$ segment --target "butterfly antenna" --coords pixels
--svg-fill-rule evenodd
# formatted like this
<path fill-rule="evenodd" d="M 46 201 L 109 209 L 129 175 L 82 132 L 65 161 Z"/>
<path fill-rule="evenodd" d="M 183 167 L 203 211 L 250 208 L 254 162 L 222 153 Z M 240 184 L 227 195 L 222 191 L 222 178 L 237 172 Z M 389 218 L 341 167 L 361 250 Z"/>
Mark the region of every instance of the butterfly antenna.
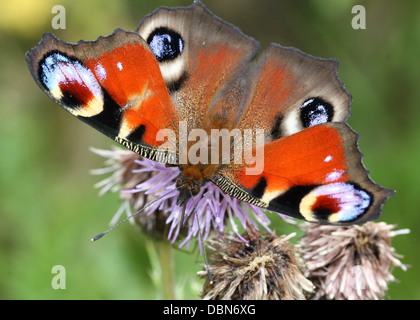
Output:
<path fill-rule="evenodd" d="M 92 238 L 91 239 L 92 242 L 100 239 L 105 235 L 116 228 L 120 225 L 128 220 L 133 217 L 137 215 L 143 211 L 150 206 L 169 194 L 175 190 L 177 189 L 174 189 L 163 195 L 157 199 L 147 204 L 142 208 L 137 211 L 126 218 L 124 219 L 120 222 L 109 229 L 99 234 Z"/>
<path fill-rule="evenodd" d="M 207 255 L 204 244 L 202 236 L 202 230 L 200 224 L 199 218 L 197 215 L 197 221 L 199 233 L 199 243 L 202 248 L 205 262 L 208 280 L 211 286 L 213 283 L 213 278 L 209 268 L 207 257 Z M 194 204 L 194 206 L 189 217 L 187 217 L 187 221 L 194 212 L 198 204 L 198 203 L 195 202 L 194 197 L 191 191 L 190 190 L 191 197 Z M 182 215 L 185 215 L 185 211 L 186 205 L 184 207 L 184 214 Z"/>

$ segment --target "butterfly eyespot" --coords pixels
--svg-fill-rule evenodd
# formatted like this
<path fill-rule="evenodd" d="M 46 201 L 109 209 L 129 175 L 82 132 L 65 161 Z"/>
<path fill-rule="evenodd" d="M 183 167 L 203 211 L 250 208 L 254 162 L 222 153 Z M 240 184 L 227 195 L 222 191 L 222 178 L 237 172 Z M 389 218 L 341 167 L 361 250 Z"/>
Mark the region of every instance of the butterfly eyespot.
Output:
<path fill-rule="evenodd" d="M 50 95 L 65 105 L 67 110 L 75 116 L 90 117 L 97 115 L 103 111 L 104 99 L 101 87 L 94 75 L 92 71 L 76 58 L 70 57 L 64 53 L 55 50 L 47 53 L 39 63 L 39 67 L 38 76 L 43 86 Z"/>
<path fill-rule="evenodd" d="M 173 60 L 177 57 L 182 53 L 184 48 L 184 44 L 183 40 L 180 35 L 174 31 L 164 27 L 161 27 L 154 30 L 148 37 L 147 42 L 153 53 L 158 61 L 161 62 L 171 60 Z"/>
<path fill-rule="evenodd" d="M 300 211 L 307 221 L 316 221 L 332 223 L 349 222 L 356 220 L 366 212 L 372 203 L 373 199 L 372 195 L 358 186 L 350 183 L 339 182 L 330 184 L 318 186 L 302 198 L 300 205 Z"/>
<path fill-rule="evenodd" d="M 334 113 L 334 109 L 332 105 L 319 97 L 314 97 L 316 98 L 311 98 L 307 100 L 301 105 L 300 110 L 300 118 L 303 126 L 307 128 L 316 125 L 332 121 Z"/>

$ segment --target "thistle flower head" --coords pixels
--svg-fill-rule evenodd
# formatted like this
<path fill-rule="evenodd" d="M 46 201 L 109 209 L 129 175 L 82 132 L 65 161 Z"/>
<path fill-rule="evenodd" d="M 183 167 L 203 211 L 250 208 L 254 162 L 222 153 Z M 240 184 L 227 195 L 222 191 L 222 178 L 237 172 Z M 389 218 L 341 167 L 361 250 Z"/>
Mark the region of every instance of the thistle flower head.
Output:
<path fill-rule="evenodd" d="M 399 234 L 408 233 L 408 230 L 394 231 L 395 226 L 380 222 L 369 222 L 362 225 L 341 226 L 321 225 L 310 223 L 303 223 L 303 229 L 307 232 L 300 242 L 304 259 L 308 267 L 306 274 L 317 287 L 317 291 L 313 299 L 333 299 L 360 300 L 383 299 L 388 289 L 388 283 L 396 280 L 391 272 L 393 267 L 399 267 L 406 271 L 406 266 L 398 259 L 399 257 L 391 246 L 391 238 Z"/>
<path fill-rule="evenodd" d="M 314 289 L 312 284 L 303 274 L 305 265 L 299 256 L 298 248 L 287 240 L 295 235 L 277 237 L 271 234 L 263 235 L 258 231 L 252 228 L 248 228 L 248 233 L 242 236 L 248 241 L 245 243 L 237 238 L 234 234 L 228 233 L 222 238 L 212 238 L 207 245 L 211 251 L 210 258 L 209 270 L 213 277 L 213 283 L 206 282 L 202 293 L 203 299 L 252 300 L 260 299 L 269 300 L 304 299 Z M 197 274 L 202 278 L 207 277 L 207 272 L 202 271 Z"/>
<path fill-rule="evenodd" d="M 236 221 L 240 223 L 245 230 L 250 226 L 257 228 L 257 222 L 270 231 L 268 227 L 269 220 L 260 208 L 240 201 L 224 193 L 210 181 L 202 186 L 199 193 L 187 202 L 185 208 L 177 205 L 179 192 L 176 188 L 176 183 L 180 173 L 179 168 L 175 166 L 169 166 L 146 159 L 130 151 L 115 148 L 111 150 L 104 150 L 92 149 L 96 153 L 106 158 L 106 168 L 93 170 L 93 174 L 112 174 L 107 178 L 96 184 L 96 188 L 101 188 L 100 194 L 110 191 L 119 191 L 124 202 L 112 221 L 114 225 L 124 211 L 129 215 L 133 214 L 130 209 L 139 210 L 146 206 L 145 213 L 138 214 L 138 220 L 151 229 L 158 224 L 160 229 L 166 226 L 167 236 L 172 242 L 176 241 L 181 233 L 185 237 L 179 246 L 189 245 L 192 239 L 196 237 L 205 240 L 211 232 L 221 235 L 224 231 L 228 222 L 238 237 L 245 241 L 241 236 Z M 153 214 L 157 215 L 151 219 L 146 219 Z"/>

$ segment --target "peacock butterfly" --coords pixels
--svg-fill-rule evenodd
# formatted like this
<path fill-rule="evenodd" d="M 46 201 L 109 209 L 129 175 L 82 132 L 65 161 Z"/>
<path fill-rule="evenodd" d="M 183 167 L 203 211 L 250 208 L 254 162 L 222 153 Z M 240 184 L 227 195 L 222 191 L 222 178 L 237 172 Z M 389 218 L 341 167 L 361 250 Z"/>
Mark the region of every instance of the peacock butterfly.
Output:
<path fill-rule="evenodd" d="M 31 74 L 41 89 L 52 99 L 75 116 L 129 149 L 149 159 L 179 166 L 180 170 L 177 187 L 180 192 L 177 204 L 184 207 L 206 182 L 211 181 L 225 193 L 241 200 L 269 210 L 314 222 L 337 224 L 359 223 L 379 217 L 382 205 L 394 192 L 373 183 L 363 165 L 357 145 L 357 135 L 345 122 L 349 115 L 351 98 L 337 77 L 337 61 L 317 58 L 295 49 L 272 44 L 256 59 L 259 44 L 235 27 L 215 16 L 197 1 L 189 7 L 168 8 L 162 7 L 142 19 L 135 33 L 118 29 L 109 36 L 99 38 L 95 41 L 81 41 L 76 44 L 65 43 L 49 33 L 45 34 L 40 43 L 25 55 Z M 211 144 L 224 138 L 228 145 Z M 241 154 L 239 162 L 234 155 Z"/>

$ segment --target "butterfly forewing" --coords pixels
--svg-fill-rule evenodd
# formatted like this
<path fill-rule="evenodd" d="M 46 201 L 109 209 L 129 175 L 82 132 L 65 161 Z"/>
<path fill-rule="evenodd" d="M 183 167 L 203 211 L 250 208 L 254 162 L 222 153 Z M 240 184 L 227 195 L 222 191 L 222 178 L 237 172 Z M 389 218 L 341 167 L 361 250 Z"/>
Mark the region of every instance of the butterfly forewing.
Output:
<path fill-rule="evenodd" d="M 166 141 L 157 141 L 157 132 L 162 129 L 175 129 L 178 121 L 178 116 L 160 72 L 158 64 L 153 54 L 143 39 L 135 33 L 117 30 L 113 34 L 107 37 L 102 37 L 95 41 L 82 41 L 77 44 L 69 44 L 59 40 L 49 33 L 45 34 L 39 45 L 27 53 L 26 58 L 32 74 L 37 83 L 46 94 L 72 114 L 127 147 L 153 160 L 164 161 L 164 153 L 157 152 L 157 148 Z M 174 147 L 166 149 L 175 151 Z"/>
<path fill-rule="evenodd" d="M 160 8 L 142 20 L 137 31 L 150 45 L 158 60 L 164 78 L 183 120 L 187 120 L 189 130 L 203 127 L 203 123 L 220 97 L 220 93 L 230 84 L 229 80 L 247 67 L 251 59 L 256 55 L 258 48 L 258 42 L 245 35 L 238 29 L 215 16 L 200 3 L 196 3 L 186 8 Z"/>
<path fill-rule="evenodd" d="M 251 165 L 238 170 L 226 170 L 222 173 L 248 193 L 263 203 L 263 206 L 273 211 L 314 222 L 340 224 L 348 224 L 378 218 L 381 204 L 394 192 L 380 187 L 371 181 L 361 162 L 361 155 L 356 146 L 357 135 L 347 124 L 339 123 L 328 123 L 314 126 L 297 133 L 268 143 L 256 150 L 255 154 L 263 159 L 264 165 L 262 172 L 253 173 Z"/>

